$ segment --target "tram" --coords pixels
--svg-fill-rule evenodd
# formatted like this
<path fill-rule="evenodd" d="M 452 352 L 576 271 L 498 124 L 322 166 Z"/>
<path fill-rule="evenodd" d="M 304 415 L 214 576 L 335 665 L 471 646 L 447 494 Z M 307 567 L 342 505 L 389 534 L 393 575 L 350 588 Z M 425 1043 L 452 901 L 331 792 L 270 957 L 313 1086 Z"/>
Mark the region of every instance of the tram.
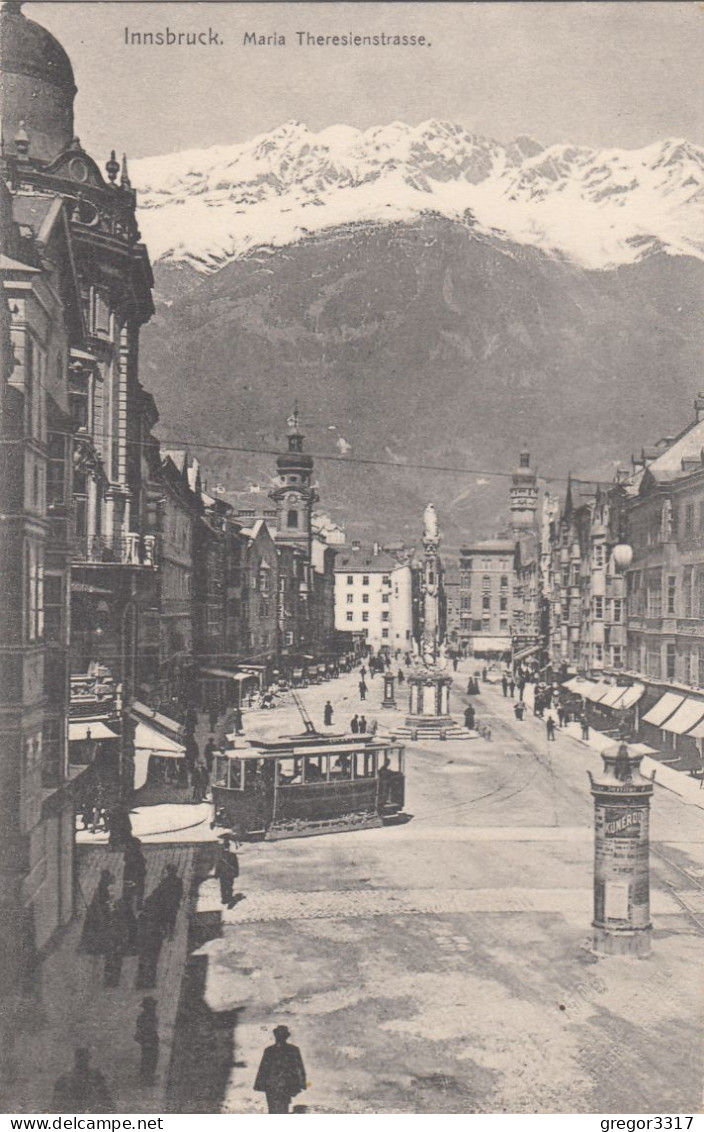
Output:
<path fill-rule="evenodd" d="M 214 815 L 213 826 L 226 826 L 240 839 L 260 838 L 272 840 L 380 826 L 404 807 L 404 746 L 372 735 L 322 735 L 310 727 L 305 734 L 257 741 L 255 745 L 234 746 L 215 755 L 212 780 Z"/>

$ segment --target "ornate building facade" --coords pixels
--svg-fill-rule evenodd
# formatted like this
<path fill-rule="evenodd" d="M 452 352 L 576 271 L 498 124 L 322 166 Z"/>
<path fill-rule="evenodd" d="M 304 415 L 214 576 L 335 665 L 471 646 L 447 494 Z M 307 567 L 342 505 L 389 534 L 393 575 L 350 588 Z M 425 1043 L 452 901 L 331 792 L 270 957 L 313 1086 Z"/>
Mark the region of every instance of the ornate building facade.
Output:
<path fill-rule="evenodd" d="M 2 154 L 1 158 L 3 319 L 12 350 L 4 356 L 2 440 L 5 467 L 2 540 L 3 666 L 1 675 L 3 836 L 3 970 L 15 991 L 22 985 L 12 972 L 32 970 L 31 957 L 38 955 L 73 912 L 73 797 L 86 765 L 81 756 L 87 726 L 68 717 L 110 719 L 116 728 L 101 727 L 113 743 L 116 789 L 121 768 L 117 738 L 136 677 L 139 613 L 144 579 L 155 572 L 154 544 L 148 536 L 142 459 L 157 415 L 138 378 L 138 329 L 152 315 L 151 268 L 135 220 L 135 200 L 125 164 L 110 158 L 105 177 L 74 135 L 73 106 L 76 89 L 70 59 L 51 34 L 23 14 L 21 3 L 8 3 L 1 12 Z M 121 753 L 129 759 L 128 740 Z"/>

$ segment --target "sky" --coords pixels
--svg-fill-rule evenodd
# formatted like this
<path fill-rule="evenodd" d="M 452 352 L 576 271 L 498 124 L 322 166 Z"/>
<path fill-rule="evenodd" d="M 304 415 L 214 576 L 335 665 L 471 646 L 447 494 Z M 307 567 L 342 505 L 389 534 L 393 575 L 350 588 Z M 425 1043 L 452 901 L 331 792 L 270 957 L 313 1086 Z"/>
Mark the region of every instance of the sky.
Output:
<path fill-rule="evenodd" d="M 566 142 L 594 147 L 636 148 L 671 136 L 704 145 L 704 3 L 656 2 L 569 2 L 348 3 L 122 2 L 26 2 L 23 12 L 55 33 L 72 58 L 78 89 L 75 128 L 85 148 L 99 158 L 113 148 L 133 158 L 244 141 L 295 118 L 314 131 L 341 122 L 363 129 L 397 120 L 414 125 L 431 118 L 455 122 L 477 133 L 506 142 L 525 134 L 546 145 Z M 387 33 L 426 36 L 430 47 L 299 47 L 296 31 L 318 35 Z M 216 34 L 222 42 L 211 46 L 139 46 L 125 43 L 125 28 L 131 33 L 196 31 Z M 246 33 L 286 36 L 286 47 L 245 46 Z"/>

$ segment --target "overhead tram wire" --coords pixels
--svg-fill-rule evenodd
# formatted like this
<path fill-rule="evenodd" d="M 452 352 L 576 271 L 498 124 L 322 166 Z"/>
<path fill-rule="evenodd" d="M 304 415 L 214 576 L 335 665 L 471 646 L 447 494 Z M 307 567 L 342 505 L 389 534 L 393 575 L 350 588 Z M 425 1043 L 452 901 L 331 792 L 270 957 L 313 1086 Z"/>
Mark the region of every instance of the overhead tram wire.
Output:
<path fill-rule="evenodd" d="M 459 475 L 474 475 L 512 479 L 514 471 L 429 464 L 421 462 L 399 461 L 360 457 L 347 457 L 311 452 L 310 456 L 317 461 L 325 461 L 344 466 L 356 465 L 386 467 L 397 471 L 410 470 L 428 471 Z M 162 448 L 177 448 L 187 450 L 202 449 L 265 456 L 278 456 L 282 454 L 282 448 L 257 448 L 244 445 L 240 446 L 208 443 L 192 438 L 188 440 L 153 437 Z M 568 483 L 613 488 L 613 481 L 600 481 L 593 478 L 583 479 L 575 477 L 537 475 L 536 479 L 545 483 Z M 77 439 L 96 440 L 97 436 L 48 428 L 50 434 Z M 131 440 L 123 438 L 122 443 L 126 446 L 144 447 L 146 442 L 142 440 Z M 33 438 L 2 439 L 1 444 L 22 444 Z M 101 434 L 100 439 L 115 441 L 113 434 Z"/>

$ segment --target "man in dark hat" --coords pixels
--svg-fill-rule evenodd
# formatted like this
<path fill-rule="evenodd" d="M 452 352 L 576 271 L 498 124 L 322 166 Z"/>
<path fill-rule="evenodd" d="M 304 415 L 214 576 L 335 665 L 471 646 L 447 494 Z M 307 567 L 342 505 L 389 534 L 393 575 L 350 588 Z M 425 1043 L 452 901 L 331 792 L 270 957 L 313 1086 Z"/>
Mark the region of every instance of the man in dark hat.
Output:
<path fill-rule="evenodd" d="M 51 1111 L 59 1114 L 94 1113 L 111 1113 L 115 1111 L 114 1104 L 103 1075 L 90 1067 L 90 1054 L 88 1048 L 80 1047 L 75 1050 L 75 1062 L 73 1070 L 58 1079 L 55 1086 Z"/>
<path fill-rule="evenodd" d="M 290 1032 L 286 1026 L 280 1025 L 273 1029 L 275 1044 L 267 1047 L 264 1051 L 253 1089 L 265 1093 L 269 1114 L 288 1114 L 291 1099 L 307 1088 L 305 1070 L 299 1048 L 287 1043 Z"/>
<path fill-rule="evenodd" d="M 216 862 L 215 875 L 220 883 L 221 903 L 231 908 L 233 901 L 233 890 L 234 880 L 239 876 L 239 865 L 237 855 L 231 848 L 230 836 L 224 834 Z"/>
<path fill-rule="evenodd" d="M 137 1018 L 134 1039 L 141 1047 L 140 1077 L 143 1083 L 153 1086 L 159 1051 L 158 1019 L 156 1011 L 156 1000 L 150 996 L 146 996 L 142 1001 L 142 1009 Z"/>

